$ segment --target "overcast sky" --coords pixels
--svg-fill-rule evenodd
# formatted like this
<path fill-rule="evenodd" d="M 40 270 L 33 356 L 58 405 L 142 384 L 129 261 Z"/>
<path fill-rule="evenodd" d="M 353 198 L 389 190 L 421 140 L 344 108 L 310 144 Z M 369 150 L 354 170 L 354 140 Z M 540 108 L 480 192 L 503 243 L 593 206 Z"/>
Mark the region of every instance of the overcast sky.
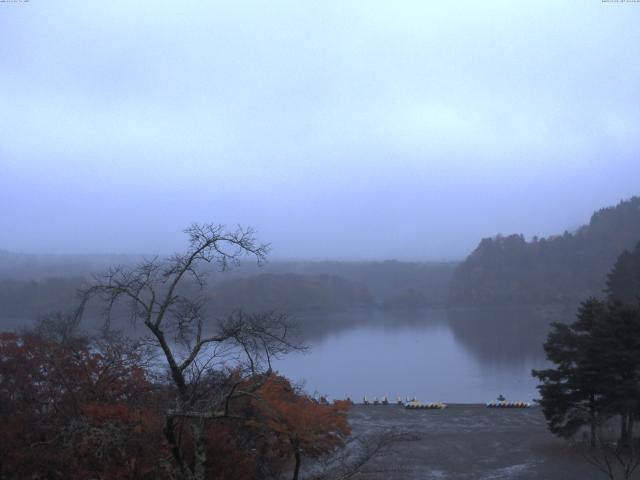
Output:
<path fill-rule="evenodd" d="M 69 1 L 31 0 L 26 3 L 0 3 L 0 249 L 44 253 L 150 253 L 178 251 L 185 245 L 181 230 L 194 221 L 254 226 L 261 240 L 273 243 L 272 258 L 351 259 L 452 259 L 465 257 L 482 237 L 515 232 L 529 236 L 560 233 L 587 221 L 591 212 L 640 192 L 640 3 L 615 3 L 598 0 L 314 1 Z"/>

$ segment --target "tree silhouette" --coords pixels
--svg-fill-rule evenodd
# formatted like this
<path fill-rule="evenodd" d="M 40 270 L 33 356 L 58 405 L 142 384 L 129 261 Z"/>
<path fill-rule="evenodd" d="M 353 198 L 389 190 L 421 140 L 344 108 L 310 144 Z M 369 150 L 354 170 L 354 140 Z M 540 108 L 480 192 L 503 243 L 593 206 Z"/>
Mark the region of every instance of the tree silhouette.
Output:
<path fill-rule="evenodd" d="M 636 262 L 636 253 L 640 253 L 640 247 L 633 253 L 625 252 L 619 257 L 609 278 L 609 299 L 608 303 L 592 298 L 584 301 L 578 309 L 577 320 L 570 325 L 554 323 L 544 346 L 547 358 L 555 364 L 554 368 L 531 372 L 543 382 L 538 388 L 542 397 L 540 403 L 551 431 L 563 437 L 573 436 L 583 425 L 589 425 L 592 448 L 596 446 L 596 430 L 598 425 L 607 419 L 616 416 L 620 416 L 620 444 L 626 446 L 631 445 L 634 424 L 640 412 L 640 304 L 630 302 L 640 297 L 640 286 L 632 283 L 640 274 L 640 262 Z M 627 299 L 630 303 L 622 303 L 619 299 Z"/>
<path fill-rule="evenodd" d="M 84 290 L 80 316 L 88 300 L 98 297 L 106 306 L 106 327 L 110 321 L 114 306 L 121 302 L 127 306 L 130 320 L 145 327 L 149 340 L 162 354 L 162 365 L 167 371 L 173 387 L 173 407 L 166 409 L 164 431 L 173 460 L 172 475 L 186 479 L 203 480 L 207 477 L 208 459 L 207 433 L 211 422 L 230 417 L 235 398 L 253 395 L 269 377 L 272 359 L 297 347 L 290 339 L 290 326 L 285 316 L 272 313 L 246 315 L 239 310 L 220 323 L 209 316 L 206 307 L 208 299 L 204 293 L 206 282 L 206 265 L 216 265 L 222 272 L 239 263 L 241 257 L 252 256 L 259 262 L 264 262 L 268 245 L 256 243 L 253 230 L 240 228 L 230 232 L 220 225 L 208 224 L 202 225 L 194 224 L 184 232 L 190 237 L 186 252 L 163 259 L 154 258 L 129 268 L 113 268 Z M 189 430 L 188 441 L 183 433 L 183 425 Z"/>
<path fill-rule="evenodd" d="M 617 301 L 623 303 L 632 304 L 640 302 L 640 241 L 633 251 L 624 251 L 618 258 L 612 270 L 607 277 L 607 282 L 605 291 L 610 302 Z"/>
<path fill-rule="evenodd" d="M 540 404 L 552 432 L 563 437 L 570 437 L 585 425 L 589 427 L 591 444 L 595 446 L 596 438 L 596 429 L 603 413 L 603 398 L 606 389 L 604 383 L 609 381 L 599 359 L 597 342 L 594 336 L 596 325 L 601 320 L 605 307 L 599 300 L 591 298 L 581 304 L 577 316 L 577 321 L 570 325 L 554 323 L 544 347 L 548 359 L 555 364 L 555 368 L 543 370 L 533 370 L 532 374 L 542 382 L 538 387 L 541 397 Z"/>

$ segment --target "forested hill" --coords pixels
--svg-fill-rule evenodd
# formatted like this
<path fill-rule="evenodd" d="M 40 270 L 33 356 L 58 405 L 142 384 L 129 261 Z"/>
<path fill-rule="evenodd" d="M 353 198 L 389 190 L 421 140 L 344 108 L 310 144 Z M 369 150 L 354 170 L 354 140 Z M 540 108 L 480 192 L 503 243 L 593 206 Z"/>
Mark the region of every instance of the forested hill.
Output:
<path fill-rule="evenodd" d="M 344 279 L 334 275 L 302 275 L 290 273 L 284 274 L 264 274 L 222 282 L 213 286 L 208 294 L 213 309 L 220 313 L 229 313 L 234 310 L 241 309 L 249 311 L 263 311 L 276 310 L 290 313 L 316 311 L 341 311 L 356 307 L 370 307 L 374 304 L 369 291 L 365 284 Z"/>
<path fill-rule="evenodd" d="M 575 303 L 589 295 L 601 295 L 605 285 L 605 281 L 618 256 L 625 250 L 632 250 L 640 238 L 640 197 L 634 197 L 613 207 L 601 209 L 593 214 L 589 223 L 572 233 L 526 241 L 522 235 L 499 236 L 484 239 L 465 261 L 458 265 L 454 273 L 449 294 L 449 303 L 459 305 L 541 304 L 548 303 Z"/>

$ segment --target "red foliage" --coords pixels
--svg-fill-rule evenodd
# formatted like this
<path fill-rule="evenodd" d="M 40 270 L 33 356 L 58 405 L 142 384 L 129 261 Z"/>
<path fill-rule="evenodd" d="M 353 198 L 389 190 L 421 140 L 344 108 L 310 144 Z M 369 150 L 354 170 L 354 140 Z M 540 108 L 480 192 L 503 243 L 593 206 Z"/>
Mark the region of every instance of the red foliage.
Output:
<path fill-rule="evenodd" d="M 252 480 L 259 477 L 258 468 L 258 459 L 256 453 L 245 439 L 245 432 L 239 431 L 238 425 L 228 422 L 217 422 L 207 431 L 209 469 L 212 473 L 211 478 L 219 479 Z"/>
<path fill-rule="evenodd" d="M 76 342 L 64 345 L 35 336 L 4 333 L 0 335 L 0 419 L 5 434 L 0 437 L 0 478 L 138 478 L 151 477 L 156 467 L 158 438 L 161 433 L 154 392 L 151 383 L 146 380 L 143 369 L 136 363 L 136 355 L 121 349 L 97 349 L 86 342 Z"/>
<path fill-rule="evenodd" d="M 163 434 L 170 386 L 149 382 L 145 368 L 134 349 L 125 342 L 94 343 L 77 340 L 59 343 L 31 334 L 1 333 L 0 338 L 0 422 L 3 434 L 0 438 L 0 479 L 137 479 L 141 480 L 163 478 L 162 461 L 170 458 L 167 440 Z M 295 390 L 285 378 L 274 375 L 244 379 L 236 372 L 231 372 L 225 380 L 242 390 L 265 382 L 254 394 L 233 399 L 229 406 L 229 416 L 206 421 L 207 474 L 210 478 L 242 480 L 272 476 L 289 466 L 292 456 L 296 461 L 294 472 L 298 472 L 301 456 L 316 457 L 329 453 L 342 445 L 350 430 L 347 420 L 348 403 L 321 404 Z M 182 456 L 190 458 L 194 445 L 187 420 L 175 419 L 177 426 L 175 432 Z M 225 379 L 211 377 L 218 387 Z"/>
<path fill-rule="evenodd" d="M 290 457 L 294 456 L 296 462 L 294 475 L 296 479 L 302 455 L 315 458 L 325 455 L 344 445 L 344 441 L 351 431 L 346 415 L 352 403 L 346 401 L 337 401 L 331 404 L 323 404 L 295 390 L 286 378 L 272 374 L 259 391 L 259 399 L 253 400 L 253 408 L 259 413 L 259 417 L 249 422 L 255 427 L 266 429 L 273 433 L 272 449 Z"/>

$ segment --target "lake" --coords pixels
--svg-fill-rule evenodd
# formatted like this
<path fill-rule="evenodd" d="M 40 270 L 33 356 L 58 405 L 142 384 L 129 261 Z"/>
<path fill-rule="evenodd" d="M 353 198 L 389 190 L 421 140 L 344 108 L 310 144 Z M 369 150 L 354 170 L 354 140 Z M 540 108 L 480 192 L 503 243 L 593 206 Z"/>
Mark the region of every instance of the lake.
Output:
<path fill-rule="evenodd" d="M 414 312 L 385 312 L 377 310 L 321 315 L 298 316 L 302 336 L 310 348 L 308 352 L 292 354 L 278 361 L 274 368 L 294 381 L 303 382 L 307 392 L 325 394 L 334 399 L 348 397 L 359 403 L 365 395 L 369 398 L 386 396 L 393 402 L 399 396 L 415 397 L 424 402 L 474 403 L 490 401 L 502 393 L 507 399 L 529 401 L 538 397 L 536 388 L 537 380 L 531 376 L 531 370 L 548 366 L 542 347 L 548 331 L 550 321 L 571 321 L 571 308 L 538 308 L 502 309 L 439 309 Z"/>
<path fill-rule="evenodd" d="M 415 397 L 424 402 L 439 401 L 454 403 L 485 403 L 503 394 L 507 399 L 529 401 L 537 397 L 536 380 L 531 375 L 531 370 L 548 366 L 542 347 L 551 321 L 573 321 L 574 309 L 569 307 L 537 307 L 531 308 L 459 309 L 435 309 L 419 311 L 390 312 L 377 309 L 326 314 L 299 314 L 292 317 L 299 325 L 300 338 L 309 346 L 308 352 L 291 354 L 277 361 L 274 368 L 295 382 L 304 382 L 305 391 L 327 395 L 333 399 L 349 397 L 359 403 L 365 395 L 370 399 L 386 396 L 393 402 L 398 397 Z M 3 318 L 0 323 L 5 331 L 31 324 L 31 320 Z"/>

